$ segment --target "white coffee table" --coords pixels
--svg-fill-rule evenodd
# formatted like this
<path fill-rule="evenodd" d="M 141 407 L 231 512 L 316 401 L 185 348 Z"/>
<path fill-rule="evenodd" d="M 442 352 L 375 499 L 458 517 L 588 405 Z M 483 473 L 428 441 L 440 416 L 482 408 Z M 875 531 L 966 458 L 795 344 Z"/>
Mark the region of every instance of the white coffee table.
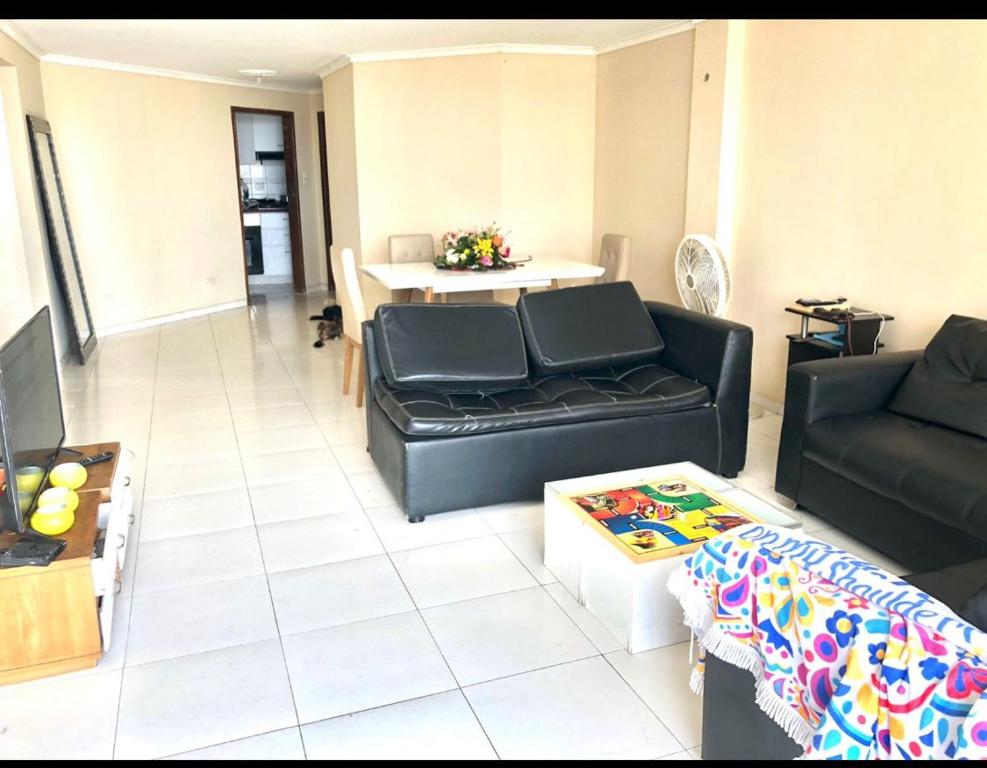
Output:
<path fill-rule="evenodd" d="M 702 542 L 719 534 L 717 530 L 738 523 L 737 517 L 798 530 L 802 526 L 783 509 L 688 461 L 545 483 L 545 564 L 572 596 L 622 641 L 630 654 L 689 639 L 679 604 L 666 588 L 668 577 Z M 594 504 L 600 508 L 595 515 L 585 508 Z M 618 491 L 607 500 L 602 497 L 604 491 Z M 574 499 L 597 495 L 580 505 Z M 603 509 L 618 500 L 619 508 Z"/>

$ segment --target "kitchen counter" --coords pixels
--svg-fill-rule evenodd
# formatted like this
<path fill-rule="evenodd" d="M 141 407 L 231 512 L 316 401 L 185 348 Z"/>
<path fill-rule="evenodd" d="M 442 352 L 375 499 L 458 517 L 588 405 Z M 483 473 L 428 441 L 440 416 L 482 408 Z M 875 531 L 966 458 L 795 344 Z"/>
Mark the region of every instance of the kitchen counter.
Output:
<path fill-rule="evenodd" d="M 259 213 L 282 212 L 289 212 L 289 207 L 265 207 L 247 208 L 241 207 L 242 213 Z"/>

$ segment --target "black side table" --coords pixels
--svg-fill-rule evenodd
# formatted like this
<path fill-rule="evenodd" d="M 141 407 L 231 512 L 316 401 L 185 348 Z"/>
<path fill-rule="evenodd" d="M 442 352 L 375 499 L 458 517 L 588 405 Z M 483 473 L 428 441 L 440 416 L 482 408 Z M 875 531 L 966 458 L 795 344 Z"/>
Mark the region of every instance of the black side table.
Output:
<path fill-rule="evenodd" d="M 789 342 L 788 365 L 811 360 L 862 354 L 875 354 L 884 345 L 878 340 L 884 324 L 894 320 L 893 316 L 851 306 L 848 317 L 846 311 L 815 312 L 813 308 L 794 304 L 786 307 L 784 311 L 801 316 L 800 333 L 786 335 Z M 809 320 L 816 320 L 836 326 L 832 331 L 810 331 Z"/>

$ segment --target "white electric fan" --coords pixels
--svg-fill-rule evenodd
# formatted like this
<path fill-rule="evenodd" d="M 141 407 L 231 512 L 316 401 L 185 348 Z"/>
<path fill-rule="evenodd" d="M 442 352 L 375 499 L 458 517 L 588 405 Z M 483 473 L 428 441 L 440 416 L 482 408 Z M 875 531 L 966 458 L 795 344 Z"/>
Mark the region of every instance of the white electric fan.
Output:
<path fill-rule="evenodd" d="M 677 248 L 675 260 L 675 275 L 680 298 L 687 309 L 718 317 L 724 317 L 730 296 L 731 283 L 726 261 L 716 242 L 711 237 L 701 234 L 691 234 L 684 237 Z M 750 413 L 752 419 L 763 417 L 763 409 L 751 405 Z"/>
<path fill-rule="evenodd" d="M 685 236 L 678 246 L 675 258 L 675 275 L 679 294 L 684 305 L 688 309 L 719 317 L 724 316 L 730 295 L 730 280 L 726 261 L 715 241 L 710 237 L 700 234 L 691 234 Z"/>

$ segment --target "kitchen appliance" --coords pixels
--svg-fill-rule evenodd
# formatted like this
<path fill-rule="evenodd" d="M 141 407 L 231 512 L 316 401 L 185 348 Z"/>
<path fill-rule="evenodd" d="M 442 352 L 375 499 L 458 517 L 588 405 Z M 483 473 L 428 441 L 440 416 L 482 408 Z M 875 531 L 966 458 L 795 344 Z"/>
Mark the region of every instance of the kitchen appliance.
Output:
<path fill-rule="evenodd" d="M 244 226 L 245 248 L 245 255 L 248 275 L 259 275 L 264 273 L 262 238 L 262 230 L 261 226 Z"/>
<path fill-rule="evenodd" d="M 287 207 L 287 197 L 281 194 L 280 198 L 252 198 L 245 200 L 243 206 L 245 210 L 249 211 L 271 209 L 283 209 Z"/>
<path fill-rule="evenodd" d="M 0 530 L 24 531 L 27 517 L 63 444 L 65 432 L 51 321 L 50 309 L 46 305 L 0 349 L 0 457 L 3 461 L 5 483 L 0 494 Z"/>

